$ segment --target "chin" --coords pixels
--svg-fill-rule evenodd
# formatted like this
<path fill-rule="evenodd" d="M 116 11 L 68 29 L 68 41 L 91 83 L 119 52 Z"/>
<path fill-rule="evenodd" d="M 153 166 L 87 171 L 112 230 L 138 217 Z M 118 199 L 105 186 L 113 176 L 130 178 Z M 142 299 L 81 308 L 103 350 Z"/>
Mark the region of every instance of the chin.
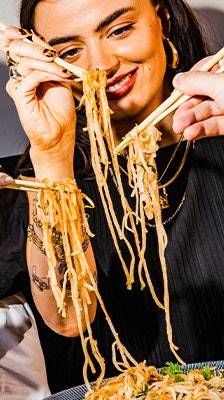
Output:
<path fill-rule="evenodd" d="M 128 119 L 133 118 L 131 119 L 136 119 L 138 115 L 142 113 L 145 108 L 143 105 L 136 105 L 136 103 L 133 103 L 128 106 L 125 107 L 117 104 L 113 104 L 109 103 L 109 105 L 114 114 L 111 115 L 111 119 L 114 120 L 119 120 Z"/>
<path fill-rule="evenodd" d="M 127 118 L 134 118 L 143 113 L 146 108 L 148 108 L 149 102 L 150 104 L 150 99 L 148 95 L 144 95 L 142 92 L 140 97 L 138 92 L 137 96 L 136 97 L 136 95 L 129 93 L 131 94 L 124 97 L 119 100 L 109 100 L 109 105 L 113 113 L 111 118 L 114 120 L 121 120 Z"/>

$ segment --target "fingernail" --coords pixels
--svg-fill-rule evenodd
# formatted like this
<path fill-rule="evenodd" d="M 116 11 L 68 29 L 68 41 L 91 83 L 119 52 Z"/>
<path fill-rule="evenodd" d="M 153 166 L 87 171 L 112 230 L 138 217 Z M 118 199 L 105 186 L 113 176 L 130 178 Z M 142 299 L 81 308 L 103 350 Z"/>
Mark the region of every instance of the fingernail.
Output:
<path fill-rule="evenodd" d="M 43 41 L 45 41 L 45 38 L 37 32 L 34 30 L 31 31 L 34 33 L 35 37 L 36 36 Z"/>
<path fill-rule="evenodd" d="M 64 68 L 63 71 L 65 73 L 70 76 L 67 78 L 69 79 L 75 79 L 76 77 L 72 72 Z"/>
<path fill-rule="evenodd" d="M 0 186 L 6 186 L 14 182 L 14 179 L 11 177 L 7 175 L 3 175 L 0 179 Z"/>
<path fill-rule="evenodd" d="M 23 28 L 20 28 L 19 31 L 23 36 L 32 37 L 32 32 L 29 31 Z"/>
<path fill-rule="evenodd" d="M 57 53 L 55 50 L 45 49 L 44 49 L 43 54 L 47 57 L 52 58 L 50 57 L 54 57 L 58 54 Z"/>
<path fill-rule="evenodd" d="M 185 77 L 184 73 L 180 73 L 176 75 L 173 80 L 173 84 L 176 85 L 181 85 L 183 82 L 185 78 Z"/>

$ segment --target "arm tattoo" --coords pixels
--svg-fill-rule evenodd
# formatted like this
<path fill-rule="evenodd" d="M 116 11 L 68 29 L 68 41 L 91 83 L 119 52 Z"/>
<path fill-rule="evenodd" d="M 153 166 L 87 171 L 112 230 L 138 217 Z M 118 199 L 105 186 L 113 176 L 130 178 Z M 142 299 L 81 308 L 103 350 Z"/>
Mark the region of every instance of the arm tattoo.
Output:
<path fill-rule="evenodd" d="M 32 281 L 38 289 L 42 292 L 46 290 L 50 289 L 49 278 L 47 277 L 39 277 L 36 272 L 37 267 L 35 266 L 37 265 L 33 265 L 32 270 Z"/>
<path fill-rule="evenodd" d="M 41 253 L 45 255 L 46 255 L 46 252 L 44 247 L 43 242 L 38 236 L 35 231 L 34 226 L 35 225 L 29 224 L 28 227 L 27 234 L 30 241 L 32 243 L 37 247 L 38 247 Z"/>

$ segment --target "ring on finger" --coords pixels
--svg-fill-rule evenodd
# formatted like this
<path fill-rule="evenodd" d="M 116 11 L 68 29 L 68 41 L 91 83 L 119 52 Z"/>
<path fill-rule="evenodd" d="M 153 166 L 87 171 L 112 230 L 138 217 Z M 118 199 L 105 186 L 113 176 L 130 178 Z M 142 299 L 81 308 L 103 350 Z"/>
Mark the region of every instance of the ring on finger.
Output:
<path fill-rule="evenodd" d="M 10 66 L 9 69 L 9 78 L 17 81 L 21 81 L 23 77 L 22 76 L 17 70 L 15 67 L 16 66 Z"/>
<path fill-rule="evenodd" d="M 13 59 L 10 55 L 9 51 L 7 51 L 6 54 L 6 62 L 9 67 L 14 66 L 16 66 L 18 64 L 16 60 Z"/>

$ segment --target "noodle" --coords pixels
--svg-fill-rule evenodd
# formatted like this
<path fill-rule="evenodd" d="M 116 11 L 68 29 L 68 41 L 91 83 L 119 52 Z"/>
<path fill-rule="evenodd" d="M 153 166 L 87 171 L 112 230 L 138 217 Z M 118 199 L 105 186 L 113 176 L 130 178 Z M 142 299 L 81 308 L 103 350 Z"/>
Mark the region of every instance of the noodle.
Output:
<path fill-rule="evenodd" d="M 106 76 L 104 72 L 84 72 L 83 79 L 84 100 L 87 118 L 87 129 L 90 140 L 92 166 L 95 174 L 102 203 L 113 241 L 125 275 L 127 288 L 131 289 L 134 280 L 136 259 L 134 250 L 126 235 L 127 231 L 132 231 L 138 256 L 138 276 L 142 288 L 146 287 L 145 279 L 156 305 L 165 311 L 167 334 L 171 350 L 179 362 L 184 363 L 176 352 L 177 348 L 173 343 L 169 307 L 169 300 L 167 270 L 164 254 L 167 242 L 167 238 L 162 222 L 155 159 L 155 155 L 158 147 L 157 142 L 160 138 L 160 134 L 154 127 L 152 131 L 146 131 L 133 135 L 133 140 L 129 146 L 128 173 L 129 184 L 132 189 L 132 195 L 136 200 L 135 211 L 132 210 L 124 193 L 118 160 L 115 154 L 115 148 L 110 118 L 110 113 L 105 92 Z M 102 309 L 115 340 L 112 349 L 112 360 L 118 370 L 127 374 L 131 371 L 142 371 L 142 366 L 138 364 L 121 342 L 114 326 L 107 312 L 91 270 L 87 262 L 82 246 L 82 232 L 86 230 L 89 235 L 93 236 L 89 228 L 83 202 L 84 198 L 91 208 L 95 206 L 77 187 L 74 181 L 69 180 L 62 182 L 50 183 L 46 180 L 47 189 L 40 189 L 40 216 L 43 232 L 43 240 L 49 267 L 48 274 L 53 294 L 60 314 L 66 318 L 66 297 L 68 293 L 67 288 L 69 284 L 70 294 L 74 307 L 80 337 L 85 359 L 83 370 L 84 381 L 89 391 L 91 390 L 88 378 L 88 367 L 95 374 L 96 369 L 89 350 L 101 369 L 96 384 L 97 389 L 105 376 L 105 362 L 98 349 L 97 341 L 93 338 L 89 313 L 89 307 L 91 303 L 91 295 L 94 293 Z M 164 284 L 164 305 L 159 300 L 154 289 L 145 258 L 146 244 L 146 218 L 150 219 L 154 218 L 158 240 L 158 245 Z M 59 232 L 62 237 L 66 266 L 62 287 L 58 284 L 56 274 L 57 256 L 53 238 L 55 231 Z M 116 214 L 108 185 L 108 173 L 112 171 L 123 208 L 123 219 L 119 222 Z M 128 266 L 122 255 L 119 240 L 124 242 L 130 254 L 130 265 Z M 140 223 L 141 240 L 136 227 Z M 86 332 L 82 331 L 85 322 Z M 118 351 L 120 360 L 116 358 Z"/>
<path fill-rule="evenodd" d="M 85 359 L 83 370 L 84 381 L 90 391 L 88 376 L 88 366 L 94 374 L 96 370 L 88 349 L 88 343 L 90 346 L 91 352 L 100 367 L 100 373 L 96 383 L 98 385 L 102 382 L 105 372 L 105 362 L 98 349 L 97 342 L 93 337 L 91 327 L 88 307 L 91 303 L 90 293 L 95 293 L 98 301 L 104 313 L 115 340 L 113 349 L 117 348 L 122 360 L 121 364 L 116 361 L 116 352 L 114 349 L 114 358 L 117 368 L 121 371 L 130 367 L 130 363 L 137 366 L 137 363 L 120 341 L 119 337 L 107 312 L 100 294 L 92 272 L 89 267 L 82 249 L 82 223 L 92 237 L 88 224 L 87 219 L 83 218 L 84 212 L 83 198 L 87 201 L 90 206 L 93 206 L 91 200 L 84 196 L 71 179 L 61 183 L 50 183 L 46 180 L 47 189 L 42 189 L 40 193 L 40 218 L 42 225 L 44 246 L 46 250 L 49 268 L 48 275 L 59 312 L 64 317 L 66 317 L 66 297 L 67 285 L 69 282 L 71 289 L 71 296 L 74 307 L 80 337 Z M 62 234 L 63 246 L 67 268 L 64 277 L 62 289 L 58 284 L 56 274 L 56 267 L 57 263 L 56 254 L 53 243 L 53 235 L 52 233 L 55 229 Z M 83 332 L 83 321 L 85 321 L 86 329 L 86 333 Z"/>
<path fill-rule="evenodd" d="M 100 389 L 94 387 L 92 393 L 87 393 L 86 400 L 130 400 L 138 398 L 142 400 L 217 400 L 224 399 L 224 378 L 219 372 L 213 371 L 210 378 L 206 379 L 204 376 L 203 370 L 196 370 L 186 373 L 181 370 L 179 374 L 171 376 L 167 374 L 158 373 L 155 367 L 149 366 L 148 367 L 143 363 L 129 369 L 129 370 L 118 376 L 105 382 Z"/>
<path fill-rule="evenodd" d="M 90 140 L 91 148 L 92 164 L 96 178 L 104 210 L 110 231 L 127 280 L 127 288 L 130 289 L 134 280 L 134 276 L 135 256 L 131 245 L 125 235 L 124 226 L 129 223 L 134 236 L 135 243 L 139 258 L 139 265 L 144 264 L 144 270 L 147 275 L 147 281 L 150 291 L 155 302 L 159 308 L 163 309 L 164 307 L 156 295 L 151 279 L 149 275 L 144 257 L 145 249 L 145 243 L 142 243 L 142 249 L 141 247 L 134 220 L 134 214 L 125 196 L 120 174 L 120 169 L 117 157 L 115 153 L 115 148 L 112 129 L 110 119 L 110 111 L 107 100 L 105 91 L 106 81 L 106 73 L 102 72 L 85 72 L 83 75 L 83 86 L 87 119 L 87 129 Z M 120 197 L 124 213 L 123 222 L 120 227 L 113 205 L 107 183 L 107 176 L 110 163 L 111 165 Z M 128 268 L 122 255 L 118 241 L 118 238 L 126 243 L 131 256 L 130 267 Z"/>

